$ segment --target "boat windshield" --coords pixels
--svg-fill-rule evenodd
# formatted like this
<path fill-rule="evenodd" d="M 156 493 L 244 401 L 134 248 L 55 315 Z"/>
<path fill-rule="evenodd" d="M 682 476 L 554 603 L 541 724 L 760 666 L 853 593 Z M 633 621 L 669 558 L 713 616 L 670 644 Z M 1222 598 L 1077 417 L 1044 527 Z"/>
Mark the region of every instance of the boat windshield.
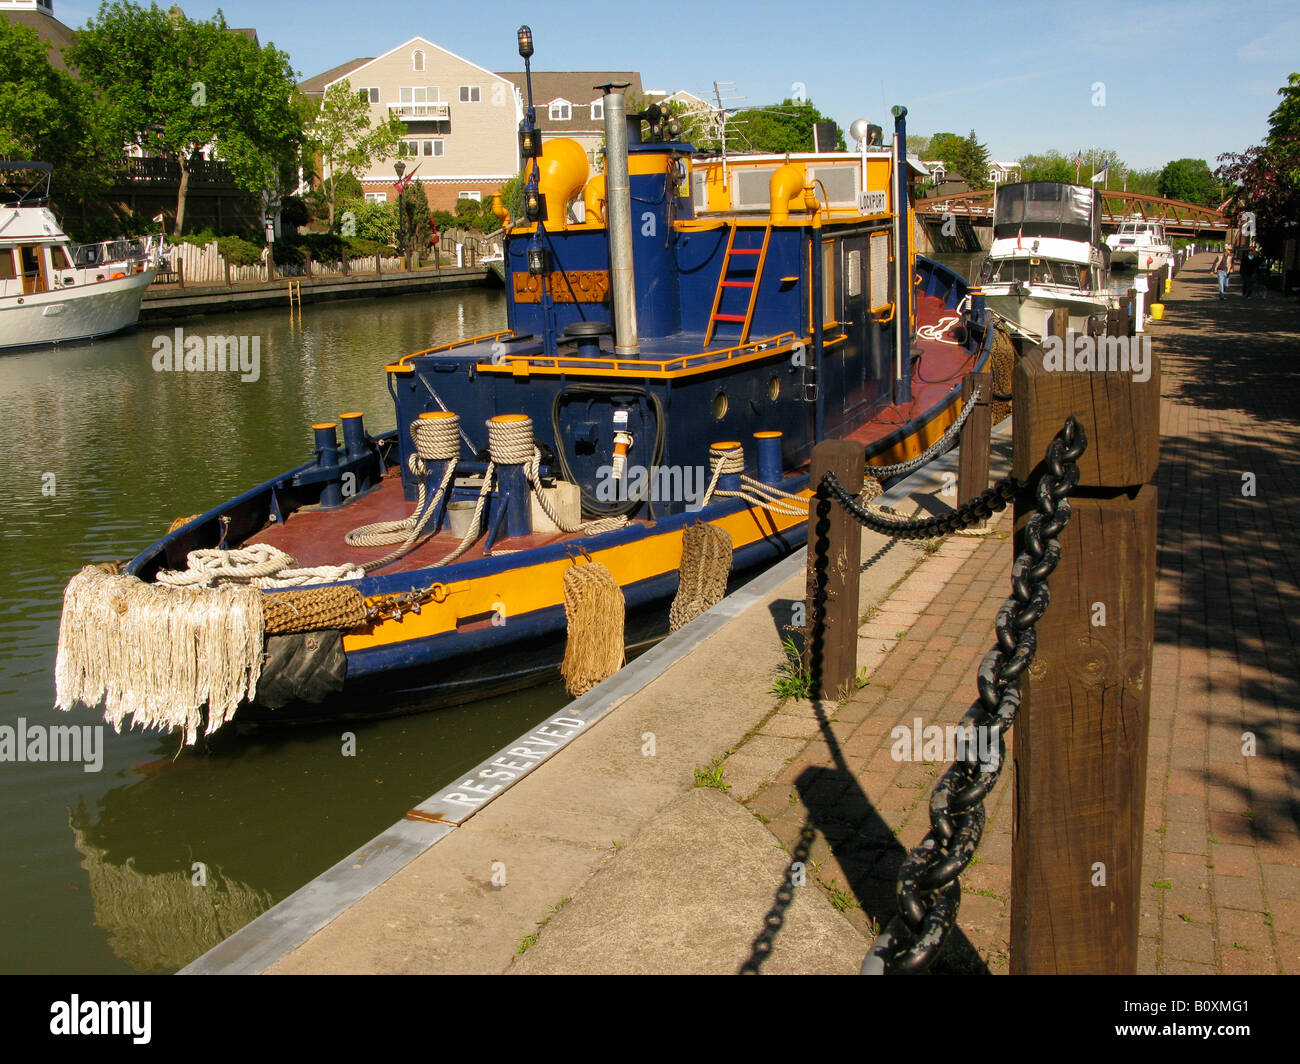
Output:
<path fill-rule="evenodd" d="M 1088 267 L 1080 264 L 1043 259 L 1020 258 L 1014 259 L 991 259 L 985 259 L 979 280 L 983 284 L 1014 283 L 1020 281 L 1032 284 L 1065 286 L 1074 289 L 1088 289 L 1089 272 Z"/>
<path fill-rule="evenodd" d="M 1099 221 L 1096 202 L 1092 190 L 1079 186 L 1050 182 L 1025 182 L 1002 186 L 998 189 L 994 225 L 994 238 L 1037 237 L 1054 237 L 1092 243 L 1096 243 Z"/>

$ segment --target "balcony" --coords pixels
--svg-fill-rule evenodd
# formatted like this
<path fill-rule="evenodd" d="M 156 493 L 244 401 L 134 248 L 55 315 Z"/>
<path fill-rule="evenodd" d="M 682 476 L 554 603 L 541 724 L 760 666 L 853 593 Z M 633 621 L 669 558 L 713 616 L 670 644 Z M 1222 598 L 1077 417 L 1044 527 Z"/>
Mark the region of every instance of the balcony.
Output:
<path fill-rule="evenodd" d="M 450 121 L 450 103 L 403 103 L 389 105 L 389 113 L 404 121 Z"/>

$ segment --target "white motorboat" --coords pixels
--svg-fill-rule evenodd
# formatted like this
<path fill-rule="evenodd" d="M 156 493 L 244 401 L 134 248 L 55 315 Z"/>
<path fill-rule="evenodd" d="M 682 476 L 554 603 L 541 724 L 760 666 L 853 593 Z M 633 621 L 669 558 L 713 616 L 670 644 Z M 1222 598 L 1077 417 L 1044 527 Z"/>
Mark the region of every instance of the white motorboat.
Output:
<path fill-rule="evenodd" d="M 1112 263 L 1114 267 L 1133 267 L 1144 272 L 1153 272 L 1162 269 L 1173 259 L 1173 248 L 1166 236 L 1163 223 L 1136 219 L 1122 223 L 1118 232 L 1107 237 L 1106 242 L 1111 251 Z"/>
<path fill-rule="evenodd" d="M 980 289 L 991 309 L 1021 333 L 1038 340 L 1046 334 L 1048 321 L 1056 308 L 1065 307 L 1070 311 L 1069 327 L 1078 334 L 1088 330 L 1089 320 L 1104 316 L 1110 304 L 1109 283 L 1110 251 L 1100 238 L 1100 205 L 1092 187 L 1054 182 L 1021 182 L 1000 186 L 995 193 L 993 243 L 980 275 Z"/>
<path fill-rule="evenodd" d="M 47 205 L 52 167 L 45 162 L 0 162 L 0 349 L 83 340 L 114 333 L 137 322 L 143 293 L 155 277 L 162 253 L 162 237 L 74 246 Z M 22 191 L 19 172 L 39 174 L 36 182 Z"/>

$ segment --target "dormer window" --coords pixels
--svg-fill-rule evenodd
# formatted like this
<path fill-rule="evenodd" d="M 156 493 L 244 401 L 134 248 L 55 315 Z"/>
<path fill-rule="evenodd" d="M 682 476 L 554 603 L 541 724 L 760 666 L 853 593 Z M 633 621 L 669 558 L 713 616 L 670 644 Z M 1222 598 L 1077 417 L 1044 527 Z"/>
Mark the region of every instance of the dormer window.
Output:
<path fill-rule="evenodd" d="M 423 72 L 425 68 L 425 54 L 423 50 L 417 49 L 412 54 L 413 71 L 418 72 Z"/>
<path fill-rule="evenodd" d="M 599 99 L 592 102 L 590 106 L 590 115 L 592 120 L 603 120 L 603 99 Z"/>
<path fill-rule="evenodd" d="M 565 100 L 559 99 L 550 103 L 548 111 L 550 121 L 571 121 L 571 104 Z"/>

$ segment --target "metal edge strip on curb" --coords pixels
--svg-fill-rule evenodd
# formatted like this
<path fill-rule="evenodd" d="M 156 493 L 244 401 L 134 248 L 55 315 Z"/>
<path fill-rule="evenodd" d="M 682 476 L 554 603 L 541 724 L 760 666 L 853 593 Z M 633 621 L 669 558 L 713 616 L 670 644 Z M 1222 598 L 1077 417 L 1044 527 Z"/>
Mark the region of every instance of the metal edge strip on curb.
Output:
<path fill-rule="evenodd" d="M 806 551 L 796 551 L 733 593 L 605 681 L 415 807 L 402 819 L 180 970 L 179 974 L 256 974 L 262 972 L 398 872 L 545 761 L 663 673 L 740 614 L 806 568 Z M 957 463 L 956 447 L 891 487 L 878 501 L 898 502 L 927 481 L 937 481 Z M 995 442 L 1010 434 L 1010 418 L 992 432 Z"/>
<path fill-rule="evenodd" d="M 697 645 L 806 566 L 805 553 L 797 551 L 732 594 L 592 690 L 415 807 L 406 817 L 312 880 L 180 970 L 179 974 L 257 974 L 270 966 L 392 876 L 626 700 L 692 651 Z M 510 773 L 510 780 L 485 786 L 485 780 L 501 779 L 501 773 Z"/>

